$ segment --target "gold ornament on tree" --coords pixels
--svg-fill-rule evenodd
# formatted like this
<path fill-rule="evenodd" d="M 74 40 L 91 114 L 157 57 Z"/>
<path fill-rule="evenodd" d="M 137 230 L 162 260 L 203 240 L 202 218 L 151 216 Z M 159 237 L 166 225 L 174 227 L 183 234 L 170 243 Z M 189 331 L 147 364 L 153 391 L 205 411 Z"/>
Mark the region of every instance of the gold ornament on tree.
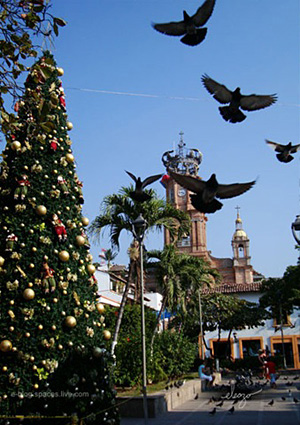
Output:
<path fill-rule="evenodd" d="M 96 267 L 92 264 L 88 264 L 87 266 L 87 270 L 90 275 L 94 274 L 96 270 Z"/>
<path fill-rule="evenodd" d="M 89 219 L 87 217 L 83 217 L 82 216 L 81 221 L 83 225 L 84 226 L 88 226 L 89 222 Z"/>
<path fill-rule="evenodd" d="M 59 252 L 59 257 L 61 261 L 66 262 L 69 260 L 70 256 L 68 252 L 64 250 L 63 250 Z"/>
<path fill-rule="evenodd" d="M 21 143 L 18 141 L 13 141 L 15 142 L 11 143 L 11 148 L 15 151 L 17 151 L 21 149 Z"/>
<path fill-rule="evenodd" d="M 101 303 L 97 303 L 96 305 L 97 311 L 101 314 L 103 314 L 104 313 L 105 309 L 104 305 Z"/>
<path fill-rule="evenodd" d="M 65 325 L 70 328 L 72 328 L 76 326 L 77 322 L 75 318 L 76 317 L 71 316 L 67 316 L 65 319 Z"/>
<path fill-rule="evenodd" d="M 79 235 L 77 236 L 76 237 L 76 242 L 77 246 L 83 246 L 85 243 L 85 238 L 83 236 Z"/>
<path fill-rule="evenodd" d="M 75 159 L 73 155 L 71 153 L 67 153 L 66 155 L 66 159 L 68 163 L 73 163 Z"/>
<path fill-rule="evenodd" d="M 4 352 L 8 352 L 11 351 L 12 347 L 12 345 L 11 341 L 7 340 L 3 340 L 2 342 L 1 340 L 0 347 L 0 351 Z"/>
<path fill-rule="evenodd" d="M 34 290 L 30 288 L 26 288 L 23 292 L 23 298 L 26 300 L 30 300 L 34 299 L 35 295 L 35 294 Z"/>
<path fill-rule="evenodd" d="M 103 336 L 105 340 L 109 340 L 111 338 L 111 334 L 110 331 L 106 330 L 103 331 Z"/>
<path fill-rule="evenodd" d="M 64 69 L 60 67 L 58 67 L 56 68 L 58 76 L 63 76 L 64 72 Z"/>
<path fill-rule="evenodd" d="M 47 208 L 45 206 L 41 205 L 40 205 L 36 207 L 36 210 L 37 214 L 41 216 L 46 215 L 47 211 Z"/>
<path fill-rule="evenodd" d="M 73 129 L 73 125 L 72 122 L 68 121 L 67 120 L 66 127 L 67 125 L 67 130 L 69 130 L 69 131 Z"/>
<path fill-rule="evenodd" d="M 1 268 L 4 264 L 5 260 L 1 255 L 0 257 L 0 266 Z"/>

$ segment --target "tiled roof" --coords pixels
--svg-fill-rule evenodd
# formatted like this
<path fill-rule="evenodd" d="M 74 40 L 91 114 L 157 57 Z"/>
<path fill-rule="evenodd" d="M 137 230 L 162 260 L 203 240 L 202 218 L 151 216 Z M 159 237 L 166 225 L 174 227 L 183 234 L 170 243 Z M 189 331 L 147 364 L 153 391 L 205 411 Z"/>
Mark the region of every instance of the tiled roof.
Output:
<path fill-rule="evenodd" d="M 216 285 L 215 287 L 211 288 L 203 288 L 202 292 L 203 294 L 218 293 L 232 293 L 253 292 L 260 292 L 261 282 L 252 282 L 254 283 L 242 284 L 238 284 L 234 283 L 232 284 L 224 284 Z"/>

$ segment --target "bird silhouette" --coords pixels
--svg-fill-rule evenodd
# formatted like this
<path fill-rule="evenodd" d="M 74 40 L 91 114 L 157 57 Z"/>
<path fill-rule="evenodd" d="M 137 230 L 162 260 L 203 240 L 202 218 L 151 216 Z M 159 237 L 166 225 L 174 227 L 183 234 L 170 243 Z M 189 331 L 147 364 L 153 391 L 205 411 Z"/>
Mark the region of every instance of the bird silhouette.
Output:
<path fill-rule="evenodd" d="M 288 144 L 284 145 L 271 141 L 266 139 L 266 143 L 274 150 L 279 153 L 276 156 L 280 162 L 287 163 L 291 162 L 294 158 L 291 154 L 295 153 L 300 150 L 300 144 L 294 145 L 290 142 Z"/>
<path fill-rule="evenodd" d="M 215 3 L 215 0 L 206 0 L 197 10 L 195 14 L 190 17 L 184 9 L 183 14 L 183 19 L 182 21 L 157 24 L 156 23 L 152 24 L 153 28 L 158 31 L 164 34 L 174 36 L 184 36 L 179 40 L 183 43 L 190 46 L 195 46 L 201 43 L 205 39 L 207 32 L 207 28 L 197 28 L 203 26 L 207 22 L 211 15 L 213 11 Z"/>
<path fill-rule="evenodd" d="M 125 172 L 134 180 L 135 184 L 135 190 L 130 192 L 130 197 L 135 201 L 139 202 L 143 202 L 147 201 L 151 199 L 151 195 L 147 193 L 145 193 L 143 189 L 147 186 L 161 178 L 162 174 L 156 175 L 151 176 L 142 181 L 140 177 L 137 178 L 137 177 L 128 171 Z"/>
<path fill-rule="evenodd" d="M 232 404 L 234 405 L 238 403 L 239 399 L 235 399 L 237 400 L 234 400 Z"/>
<path fill-rule="evenodd" d="M 209 412 L 210 415 L 215 415 L 216 411 L 216 407 L 214 407 L 212 411 Z"/>
<path fill-rule="evenodd" d="M 237 183 L 225 185 L 223 184 L 219 184 L 214 173 L 210 178 L 206 181 L 187 175 L 180 174 L 169 171 L 170 176 L 181 186 L 193 192 L 190 196 L 192 205 L 199 211 L 205 213 L 213 213 L 222 208 L 223 204 L 216 199 L 215 198 L 225 199 L 241 195 L 252 187 L 255 183 L 255 181 L 244 183 Z"/>
<path fill-rule="evenodd" d="M 198 394 L 198 392 L 194 398 L 196 400 L 197 400 L 199 396 Z"/>
<path fill-rule="evenodd" d="M 284 402 L 286 399 L 283 395 L 281 398 Z"/>
<path fill-rule="evenodd" d="M 222 401 L 217 404 L 215 405 L 218 407 L 222 407 L 224 402 L 225 401 Z"/>
<path fill-rule="evenodd" d="M 235 407 L 233 406 L 227 411 L 230 412 L 232 415 L 234 413 L 235 409 Z"/>
<path fill-rule="evenodd" d="M 293 399 L 294 403 L 298 403 L 300 401 L 298 399 L 294 397 Z"/>
<path fill-rule="evenodd" d="M 224 104 L 230 103 L 229 106 L 219 107 L 219 110 L 224 120 L 233 123 L 242 122 L 247 117 L 241 112 L 240 108 L 246 111 L 252 111 L 265 108 L 273 104 L 277 100 L 277 96 L 275 94 L 269 95 L 255 95 L 257 94 L 245 95 L 241 94 L 239 86 L 233 91 L 229 90 L 226 86 L 219 83 L 209 77 L 205 73 L 202 77 L 202 81 L 204 86 L 207 90 L 219 103 Z"/>
<path fill-rule="evenodd" d="M 294 381 L 299 379 L 299 376 L 295 376 L 293 379 Z"/>
<path fill-rule="evenodd" d="M 273 399 L 267 404 L 270 406 L 272 406 L 274 404 L 274 400 Z"/>

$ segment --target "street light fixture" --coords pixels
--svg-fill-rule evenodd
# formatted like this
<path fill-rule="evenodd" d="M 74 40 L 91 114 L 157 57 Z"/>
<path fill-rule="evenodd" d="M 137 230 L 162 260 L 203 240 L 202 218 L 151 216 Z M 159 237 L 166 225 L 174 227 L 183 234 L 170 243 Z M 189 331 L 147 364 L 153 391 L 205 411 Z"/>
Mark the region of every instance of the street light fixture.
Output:
<path fill-rule="evenodd" d="M 144 416 L 145 424 L 147 425 L 148 421 L 148 416 L 147 393 L 147 385 L 146 362 L 146 353 L 145 322 L 144 299 L 144 288 L 143 255 L 143 241 L 148 224 L 146 220 L 140 214 L 137 219 L 132 222 L 132 232 L 135 238 L 139 242 L 140 254 L 140 274 L 141 296 L 141 318 L 142 350 L 142 382 L 143 404 Z"/>
<path fill-rule="evenodd" d="M 291 226 L 294 239 L 295 239 L 298 245 L 300 245 L 300 215 L 297 215 L 295 221 L 293 222 Z"/>

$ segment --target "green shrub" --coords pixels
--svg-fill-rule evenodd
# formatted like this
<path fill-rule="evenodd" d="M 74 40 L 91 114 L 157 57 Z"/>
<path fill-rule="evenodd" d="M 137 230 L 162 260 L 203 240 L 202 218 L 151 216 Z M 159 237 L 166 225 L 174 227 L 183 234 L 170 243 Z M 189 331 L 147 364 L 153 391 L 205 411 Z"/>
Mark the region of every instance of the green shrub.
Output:
<path fill-rule="evenodd" d="M 153 374 L 153 380 L 157 382 L 160 378 L 160 374 L 168 377 L 169 378 L 176 378 L 190 371 L 193 366 L 195 357 L 197 354 L 197 348 L 196 344 L 191 343 L 188 339 L 181 334 L 177 332 L 166 330 L 156 336 L 153 353 L 153 358 L 150 364 L 150 369 Z M 156 371 L 157 375 L 154 375 Z"/>

